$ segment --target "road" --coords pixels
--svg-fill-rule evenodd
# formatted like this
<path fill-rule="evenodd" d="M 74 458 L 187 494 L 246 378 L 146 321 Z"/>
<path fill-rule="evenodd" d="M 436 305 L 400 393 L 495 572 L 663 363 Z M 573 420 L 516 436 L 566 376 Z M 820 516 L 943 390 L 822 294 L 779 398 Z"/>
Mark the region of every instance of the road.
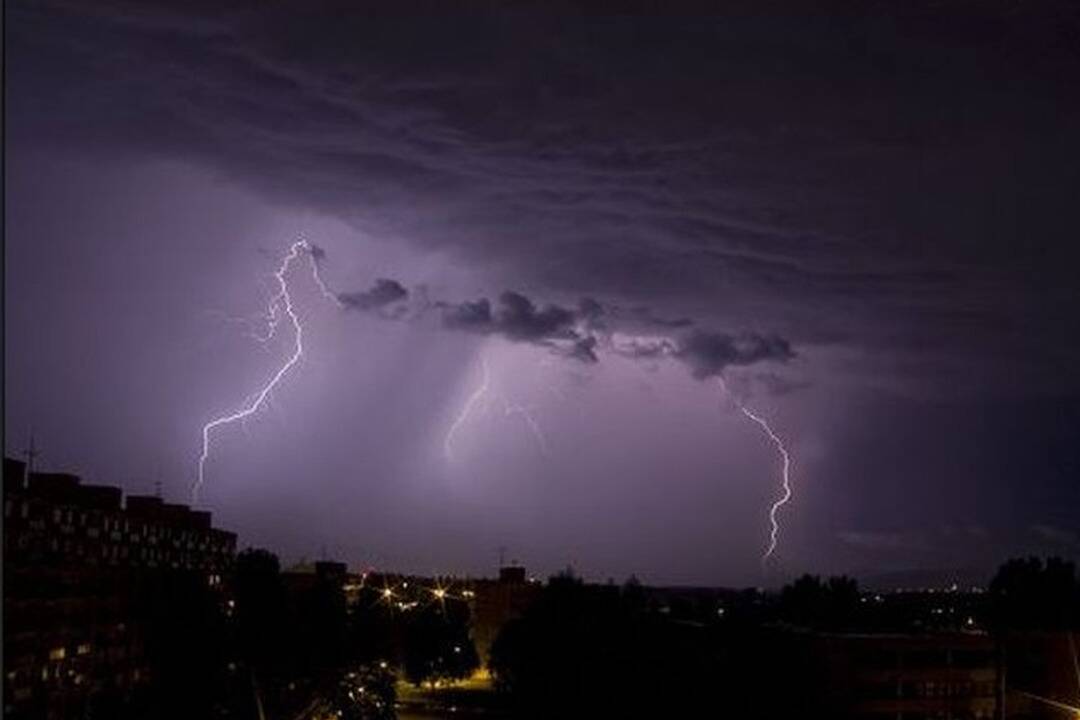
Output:
<path fill-rule="evenodd" d="M 505 706 L 505 701 L 494 691 L 489 678 L 476 678 L 441 688 L 417 688 L 407 683 L 399 682 L 397 688 L 398 699 L 396 709 L 399 720 L 435 720 L 445 718 L 482 718 L 486 720 L 503 720 L 511 717 Z"/>

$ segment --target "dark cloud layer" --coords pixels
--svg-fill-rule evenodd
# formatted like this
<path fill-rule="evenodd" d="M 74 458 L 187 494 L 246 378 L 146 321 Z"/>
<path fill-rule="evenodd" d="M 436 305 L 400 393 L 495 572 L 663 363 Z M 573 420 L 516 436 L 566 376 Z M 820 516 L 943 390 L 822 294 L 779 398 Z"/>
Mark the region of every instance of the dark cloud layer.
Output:
<path fill-rule="evenodd" d="M 449 251 L 467 261 L 560 293 L 599 294 L 630 306 L 642 302 L 663 318 L 698 317 L 727 328 L 747 322 L 799 342 L 840 344 L 870 351 L 867 357 L 919 356 L 913 381 L 930 379 L 947 365 L 969 363 L 984 389 L 1036 387 L 1049 377 L 1079 385 L 1080 336 L 1066 309 L 1077 303 L 1074 207 L 1080 202 L 1080 93 L 1079 14 L 1074 3 L 936 3 L 926 0 L 898 5 L 878 3 L 685 3 L 662 15 L 632 6 L 613 16 L 567 5 L 552 13 L 534 5 L 473 2 L 447 9 L 421 2 L 370 13 L 336 2 L 255 9 L 237 2 L 172 8 L 158 4 L 9 3 L 10 132 L 113 156 L 151 154 L 201 161 L 277 200 L 337 214 L 373 235 Z"/>

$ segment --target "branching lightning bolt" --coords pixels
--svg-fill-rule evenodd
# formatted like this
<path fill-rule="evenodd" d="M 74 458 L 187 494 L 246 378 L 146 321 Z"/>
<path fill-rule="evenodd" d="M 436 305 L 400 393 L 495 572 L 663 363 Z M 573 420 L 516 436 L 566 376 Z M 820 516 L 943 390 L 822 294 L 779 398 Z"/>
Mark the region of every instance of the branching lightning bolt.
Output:
<path fill-rule="evenodd" d="M 452 446 L 453 438 L 460 427 L 468 418 L 477 402 L 488 392 L 490 376 L 486 358 L 481 358 L 482 380 L 477 389 L 469 396 L 457 417 L 448 430 L 444 440 L 444 451 L 448 460 L 453 460 L 453 451 Z"/>
<path fill-rule="evenodd" d="M 780 528 L 778 518 L 779 511 L 792 498 L 792 490 L 790 480 L 791 459 L 782 439 L 774 432 L 766 420 L 749 409 L 738 400 L 731 392 L 722 378 L 718 377 L 720 386 L 736 407 L 742 414 L 761 428 L 775 445 L 782 459 L 782 494 L 770 507 L 769 514 L 770 528 L 769 541 L 761 559 L 763 565 L 772 557 L 777 547 Z"/>
<path fill-rule="evenodd" d="M 490 383 L 490 373 L 486 358 L 481 358 L 482 376 L 480 385 L 470 394 L 458 415 L 448 430 L 444 438 L 444 452 L 447 459 L 453 461 L 453 439 L 459 430 L 473 413 L 477 406 L 482 400 L 486 400 L 491 390 Z M 542 455 L 549 455 L 549 450 L 546 437 L 540 425 L 528 407 L 512 402 L 504 396 L 500 396 L 503 402 L 504 416 L 516 415 L 520 416 L 529 429 Z M 484 406 L 485 413 L 489 405 L 485 401 Z"/>
<path fill-rule="evenodd" d="M 320 275 L 318 260 L 323 253 L 305 239 L 293 243 L 273 276 L 277 283 L 277 291 L 271 296 L 266 314 L 267 322 L 267 331 L 265 335 L 253 335 L 261 342 L 267 342 L 274 336 L 283 317 L 287 317 L 293 328 L 295 341 L 293 352 L 261 389 L 249 397 L 240 410 L 215 418 L 202 427 L 202 448 L 198 463 L 197 479 L 192 489 L 192 505 L 196 504 L 205 479 L 205 468 L 210 452 L 211 433 L 217 428 L 237 422 L 243 423 L 262 408 L 276 387 L 303 355 L 303 329 L 293 305 L 286 277 L 292 263 L 300 258 L 302 254 L 307 254 L 310 260 L 313 276 L 322 294 L 340 307 L 342 302 L 327 288 Z"/>
<path fill-rule="evenodd" d="M 548 455 L 548 445 L 544 434 L 539 424 L 527 407 L 518 404 L 512 403 L 504 398 L 504 414 L 508 416 L 514 414 L 520 415 L 530 429 L 543 455 Z"/>

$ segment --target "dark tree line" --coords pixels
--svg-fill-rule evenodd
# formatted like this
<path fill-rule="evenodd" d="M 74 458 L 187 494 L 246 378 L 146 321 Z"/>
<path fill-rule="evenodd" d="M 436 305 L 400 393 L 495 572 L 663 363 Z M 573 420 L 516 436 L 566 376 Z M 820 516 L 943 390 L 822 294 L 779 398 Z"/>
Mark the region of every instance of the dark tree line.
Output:
<path fill-rule="evenodd" d="M 853 579 L 845 576 L 831 577 L 823 582 L 818 576 L 805 575 L 782 589 L 779 600 L 779 617 L 786 622 L 801 626 L 832 630 L 841 630 L 855 626 L 859 619 L 860 594 L 857 582 Z"/>
<path fill-rule="evenodd" d="M 671 623 L 647 611 L 640 589 L 631 582 L 622 588 L 614 586 L 588 586 L 568 573 L 551 579 L 537 600 L 522 617 L 506 625 L 491 648 L 491 662 L 499 687 L 513 696 L 518 711 L 524 715 L 553 717 L 594 712 L 604 716 L 641 716 L 647 710 L 666 714 L 679 704 L 691 705 L 712 683 L 717 664 L 707 630 L 692 624 Z"/>
<path fill-rule="evenodd" d="M 985 594 L 956 592 L 932 596 L 900 593 L 889 596 L 861 591 L 853 578 L 802 576 L 776 594 L 734 593 L 725 612 L 706 622 L 703 614 L 680 608 L 678 598 L 659 610 L 636 582 L 621 587 L 588 586 L 568 573 L 551 579 L 531 608 L 503 628 L 491 649 L 491 662 L 499 688 L 510 695 L 522 716 L 551 717 L 591 713 L 607 716 L 667 717 L 705 702 L 732 717 L 773 717 L 772 711 L 799 712 L 796 678 L 787 677 L 788 694 L 777 693 L 776 676 L 787 668 L 790 633 L 905 632 L 951 632 L 982 628 L 998 634 L 1018 630 L 1050 631 L 1077 627 L 1080 622 L 1080 589 L 1073 564 L 1057 559 L 1011 560 L 1001 566 Z M 931 610 L 948 606 L 953 614 L 933 615 Z"/>
<path fill-rule="evenodd" d="M 1059 558 L 1049 558 L 1045 562 L 1038 558 L 1011 559 L 999 568 L 989 587 L 991 600 L 990 617 L 993 627 L 1000 630 L 1040 630 L 1047 631 L 1071 629 L 1080 629 L 1080 586 L 1077 579 L 1075 565 Z"/>
<path fill-rule="evenodd" d="M 459 600 L 387 603 L 376 588 L 365 589 L 353 605 L 347 605 L 340 581 L 317 576 L 289 585 L 275 555 L 261 549 L 240 552 L 224 592 L 197 573 L 162 573 L 141 578 L 133 585 L 132 596 L 151 674 L 151 691 L 132 706 L 122 704 L 120 690 L 106 688 L 91 702 L 90 717 L 255 717 L 253 697 L 258 692 L 269 716 L 291 716 L 316 697 L 332 712 L 355 718 L 392 717 L 394 670 L 412 682 L 466 677 L 478 666 L 470 636 L 468 606 Z M 504 627 L 492 648 L 492 667 L 499 685 L 522 715 L 553 717 L 594 712 L 608 716 L 667 716 L 722 695 L 729 712 L 751 718 L 768 697 L 777 662 L 775 628 L 793 626 L 812 631 L 837 632 L 950 630 L 921 623 L 905 600 L 861 592 L 852 578 L 803 576 L 772 595 L 750 591 L 729 596 L 725 614 L 717 615 L 702 596 L 672 597 L 661 606 L 635 581 L 621 587 L 588 585 L 568 573 L 551 579 L 524 614 Z M 936 605 L 959 605 L 999 637 L 1006 638 L 1080 628 L 1080 589 L 1074 564 L 1060 559 L 1012 559 L 1000 567 L 984 595 L 955 593 Z M 1020 650 L 1010 646 L 1011 662 L 1020 678 Z"/>

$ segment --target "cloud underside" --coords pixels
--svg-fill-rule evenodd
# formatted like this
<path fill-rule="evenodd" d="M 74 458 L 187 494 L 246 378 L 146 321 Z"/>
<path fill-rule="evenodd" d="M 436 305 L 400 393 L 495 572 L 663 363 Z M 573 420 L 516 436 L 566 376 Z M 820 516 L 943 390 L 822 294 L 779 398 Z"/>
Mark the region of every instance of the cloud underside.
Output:
<path fill-rule="evenodd" d="M 626 313 L 615 307 L 612 312 L 594 298 L 585 298 L 573 309 L 554 304 L 539 305 L 519 292 L 507 291 L 500 294 L 497 305 L 485 298 L 457 303 L 427 300 L 409 312 L 405 305 L 411 293 L 397 280 L 379 278 L 369 290 L 336 294 L 345 309 L 377 312 L 381 317 L 393 319 L 418 318 L 433 310 L 439 313 L 440 324 L 445 329 L 484 335 L 498 335 L 511 341 L 531 343 L 548 348 L 568 358 L 587 363 L 599 363 L 599 351 L 606 350 L 634 359 L 651 359 L 667 355 L 683 361 L 698 379 L 719 375 L 729 366 L 747 366 L 768 361 L 784 363 L 796 356 L 789 341 L 777 335 L 713 332 L 697 328 L 669 337 L 650 336 L 643 338 L 623 335 L 616 343 L 612 330 L 628 317 L 637 325 L 648 324 L 655 330 L 670 332 L 694 326 L 693 320 L 683 319 L 675 323 L 654 317 L 640 307 Z M 320 248 L 317 260 L 325 261 L 325 253 Z"/>
<path fill-rule="evenodd" d="M 992 375 L 1027 367 L 1031 377 L 1080 380 L 1080 336 L 1067 310 L 1080 302 L 1072 274 L 1080 184 L 1079 102 L 1069 79 L 1080 76 L 1076 14 L 1066 2 L 1027 7 L 995 1 L 962 11 L 927 0 L 884 11 L 877 4 L 855 4 L 820 14 L 798 3 L 762 10 L 748 3 L 697 11 L 704 16 L 574 16 L 477 4 L 453 14 L 340 12 L 333 4 L 296 12 L 216 4 L 183 13 L 144 3 L 98 5 L 14 1 L 8 7 L 9 93 L 9 131 L 16 137 L 113 156 L 170 157 L 203 163 L 276 201 L 336 215 L 375 236 L 441 250 L 504 277 L 498 285 L 537 288 L 554 296 L 605 296 L 625 308 L 642 306 L 677 333 L 687 316 L 706 326 L 767 328 L 796 344 L 837 343 L 905 359 L 905 373 L 939 378 L 944 365 Z M 532 342 L 566 334 L 570 320 L 555 307 L 537 308 L 512 296 L 459 305 L 447 324 Z M 692 339 L 678 351 L 699 376 L 755 356 L 784 356 L 785 349 L 764 334 L 758 341 Z M 393 304 L 396 287 L 341 298 L 368 309 Z M 587 360 L 596 350 L 585 342 L 572 351 Z"/>

